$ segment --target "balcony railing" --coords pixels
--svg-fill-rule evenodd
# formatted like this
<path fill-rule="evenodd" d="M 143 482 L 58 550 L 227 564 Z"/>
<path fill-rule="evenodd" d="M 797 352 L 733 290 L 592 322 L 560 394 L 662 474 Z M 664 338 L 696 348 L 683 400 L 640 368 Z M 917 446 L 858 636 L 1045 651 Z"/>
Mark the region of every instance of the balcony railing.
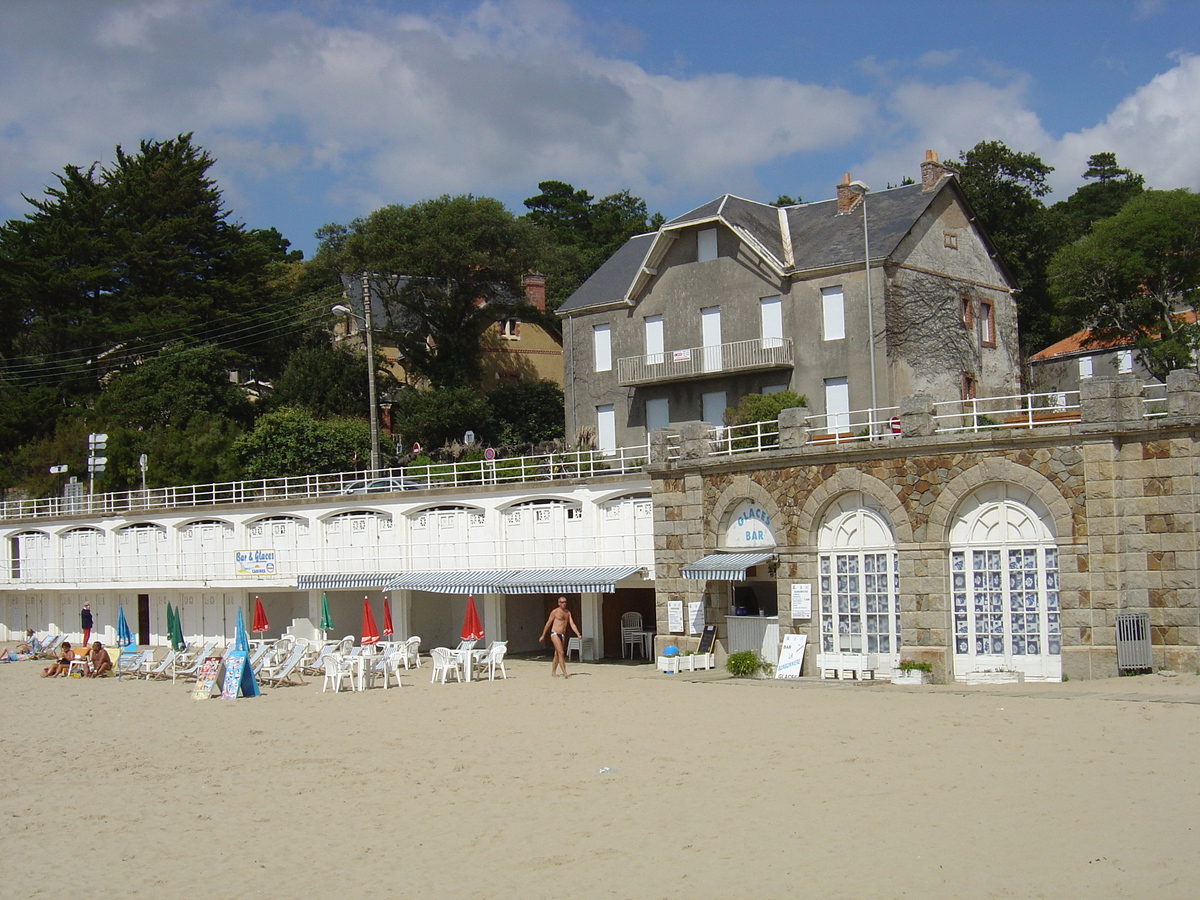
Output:
<path fill-rule="evenodd" d="M 761 338 L 704 347 L 697 347 L 618 359 L 618 382 L 623 386 L 698 379 L 718 374 L 791 368 L 793 364 L 793 345 L 789 338 Z"/>
<path fill-rule="evenodd" d="M 1080 391 L 1036 393 L 942 402 L 935 405 L 935 420 L 938 433 L 969 431 L 981 431 L 1003 428 L 1027 428 L 1045 425 L 1078 423 L 1081 418 Z"/>

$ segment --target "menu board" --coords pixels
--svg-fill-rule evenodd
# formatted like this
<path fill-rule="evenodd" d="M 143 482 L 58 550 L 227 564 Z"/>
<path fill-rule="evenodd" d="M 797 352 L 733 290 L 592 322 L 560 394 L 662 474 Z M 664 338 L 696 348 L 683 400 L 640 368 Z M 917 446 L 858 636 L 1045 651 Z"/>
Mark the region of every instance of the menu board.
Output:
<path fill-rule="evenodd" d="M 783 638 L 775 678 L 800 678 L 807 640 L 807 634 L 785 634 Z"/>
<path fill-rule="evenodd" d="M 667 602 L 668 622 L 668 631 L 672 633 L 682 633 L 684 628 L 683 601 L 679 600 L 670 600 Z"/>
<path fill-rule="evenodd" d="M 688 604 L 688 633 L 692 635 L 701 633 L 704 628 L 705 621 L 703 601 L 690 601 Z"/>
<path fill-rule="evenodd" d="M 222 661 L 220 657 L 207 657 L 203 663 L 199 671 L 196 684 L 192 693 L 193 699 L 209 699 L 221 675 Z"/>
<path fill-rule="evenodd" d="M 221 693 L 221 699 L 237 699 L 247 659 L 245 655 L 240 653 L 231 654 L 226 666 Z"/>

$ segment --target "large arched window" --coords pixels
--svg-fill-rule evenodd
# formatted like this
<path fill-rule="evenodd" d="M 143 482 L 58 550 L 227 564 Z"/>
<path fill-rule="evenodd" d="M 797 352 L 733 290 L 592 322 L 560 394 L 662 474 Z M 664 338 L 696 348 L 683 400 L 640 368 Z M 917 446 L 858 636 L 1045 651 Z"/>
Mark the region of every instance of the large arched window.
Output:
<path fill-rule="evenodd" d="M 117 552 L 116 556 L 117 576 L 120 580 L 142 580 L 162 578 L 171 566 L 167 548 L 167 531 L 164 526 L 152 523 L 137 523 L 119 529 L 116 533 Z"/>
<path fill-rule="evenodd" d="M 826 510 L 819 532 L 819 583 L 821 618 L 821 647 L 823 653 L 879 653 L 877 664 L 881 673 L 899 663 L 900 633 L 898 557 L 890 521 L 879 506 L 860 492 L 850 492 L 839 497 Z"/>
<path fill-rule="evenodd" d="M 61 535 L 60 541 L 63 576 L 64 581 L 81 582 L 97 581 L 106 577 L 107 561 L 107 544 L 105 532 L 96 528 L 82 527 L 68 530 Z"/>
<path fill-rule="evenodd" d="M 493 567 L 495 563 L 493 543 L 487 540 L 484 510 L 474 507 L 449 505 L 418 510 L 408 516 L 409 542 L 409 564 L 413 570 L 446 570 Z"/>
<path fill-rule="evenodd" d="M 1010 668 L 1023 672 L 1028 679 L 1061 680 L 1061 620 L 1058 586 L 1058 560 L 1049 511 L 1030 491 L 1011 485 L 1000 483 L 980 487 L 960 505 L 951 530 L 950 570 L 954 631 L 955 673 L 960 678 L 973 671 Z"/>
<path fill-rule="evenodd" d="M 342 513 L 326 518 L 322 524 L 324 535 L 324 551 L 332 571 L 348 572 L 395 571 L 399 564 L 399 552 L 395 541 L 392 516 L 379 512 L 367 510 Z"/>
<path fill-rule="evenodd" d="M 542 499 L 515 504 L 503 512 L 504 551 L 506 567 L 547 568 L 593 563 L 595 557 L 595 548 L 592 542 L 584 540 L 582 508 L 579 503 L 553 499 Z"/>

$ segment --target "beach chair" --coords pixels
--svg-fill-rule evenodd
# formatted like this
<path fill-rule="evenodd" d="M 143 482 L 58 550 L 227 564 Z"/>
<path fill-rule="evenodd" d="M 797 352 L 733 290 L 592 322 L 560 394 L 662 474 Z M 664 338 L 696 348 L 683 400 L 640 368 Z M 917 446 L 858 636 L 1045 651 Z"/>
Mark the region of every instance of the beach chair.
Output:
<path fill-rule="evenodd" d="M 627 612 L 622 615 L 621 620 L 622 646 L 622 657 L 625 657 L 626 648 L 629 648 L 629 658 L 633 659 L 635 649 L 645 655 L 645 645 L 642 633 L 644 629 L 641 613 L 635 612 Z"/>
<path fill-rule="evenodd" d="M 474 662 L 475 669 L 482 675 L 486 670 L 489 680 L 494 680 L 496 668 L 499 668 L 503 678 L 507 678 L 503 663 L 503 659 L 506 652 L 506 641 L 494 641 L 489 647 L 485 655 L 481 657 Z"/>
<path fill-rule="evenodd" d="M 31 658 L 51 659 L 55 659 L 57 655 L 57 651 L 62 642 L 64 641 L 65 635 L 57 635 L 49 634 L 43 641 L 39 643 L 39 649 L 33 654 Z"/>
<path fill-rule="evenodd" d="M 153 649 L 147 649 L 139 652 L 135 650 L 124 650 L 118 654 L 118 660 L 114 667 L 118 680 L 124 675 L 136 676 L 142 672 L 143 668 L 153 663 Z"/>
<path fill-rule="evenodd" d="M 258 673 L 268 656 L 271 650 L 270 645 L 264 644 L 255 649 L 249 660 L 251 670 L 256 674 Z"/>
<path fill-rule="evenodd" d="M 315 646 L 315 655 L 311 653 L 314 647 L 310 646 L 309 652 L 302 660 L 300 667 L 303 673 L 315 676 L 321 674 L 324 670 L 324 659 L 330 653 L 336 651 L 340 644 L 335 641 L 328 641 L 323 644 Z"/>
<path fill-rule="evenodd" d="M 340 692 L 344 680 L 351 679 L 351 688 L 353 688 L 353 676 L 351 670 L 347 667 L 341 654 L 337 652 L 331 652 L 324 655 L 322 661 L 323 683 L 322 692 L 326 692 L 332 684 L 333 692 Z"/>
<path fill-rule="evenodd" d="M 178 654 L 175 662 L 175 666 L 172 676 L 172 682 L 177 678 L 196 680 L 206 659 L 210 657 L 216 646 L 216 641 L 208 641 L 198 653 L 190 654 L 185 651 Z"/>
<path fill-rule="evenodd" d="M 170 678 L 172 674 L 171 670 L 178 656 L 178 651 L 171 649 L 163 659 L 153 664 L 142 673 L 145 680 L 156 679 L 165 679 Z"/>
<path fill-rule="evenodd" d="M 390 677 L 394 677 L 396 686 L 401 687 L 399 671 L 404 659 L 404 650 L 402 646 L 379 656 L 373 663 L 369 664 L 365 674 L 372 687 L 377 676 L 382 676 L 384 688 L 386 691 Z"/>
<path fill-rule="evenodd" d="M 463 680 L 461 670 L 456 660 L 452 657 L 449 648 L 437 647 L 430 650 L 430 656 L 432 664 L 432 670 L 431 683 L 440 679 L 441 683 L 445 684 L 447 676 L 451 671 L 459 682 Z"/>
<path fill-rule="evenodd" d="M 265 665 L 260 669 L 259 680 L 264 684 L 269 684 L 279 686 L 286 684 L 303 685 L 305 683 L 298 667 L 305 648 L 297 646 L 283 663 L 272 666 Z"/>
<path fill-rule="evenodd" d="M 420 668 L 421 664 L 419 650 L 421 639 L 419 636 L 411 636 L 403 644 L 403 664 L 406 671 L 411 664 L 414 668 Z"/>

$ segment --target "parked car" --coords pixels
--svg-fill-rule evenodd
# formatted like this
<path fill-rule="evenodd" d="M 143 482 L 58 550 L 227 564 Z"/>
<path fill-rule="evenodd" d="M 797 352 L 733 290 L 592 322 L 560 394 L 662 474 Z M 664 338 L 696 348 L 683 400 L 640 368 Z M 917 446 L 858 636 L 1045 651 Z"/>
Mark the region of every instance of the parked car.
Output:
<path fill-rule="evenodd" d="M 346 495 L 372 493 L 387 493 L 424 488 L 428 486 L 424 480 L 411 477 L 382 477 L 351 482 L 340 492 Z"/>

